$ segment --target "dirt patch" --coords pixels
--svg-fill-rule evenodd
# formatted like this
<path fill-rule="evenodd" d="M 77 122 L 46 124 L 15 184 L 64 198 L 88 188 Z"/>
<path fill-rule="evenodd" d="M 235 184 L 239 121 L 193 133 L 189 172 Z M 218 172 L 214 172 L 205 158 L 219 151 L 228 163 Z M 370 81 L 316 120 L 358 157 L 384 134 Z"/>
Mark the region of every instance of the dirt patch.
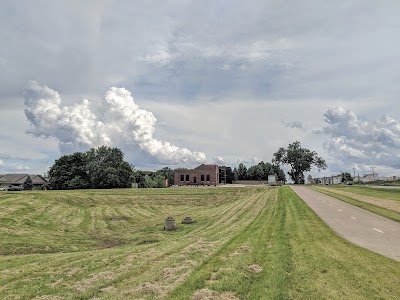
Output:
<path fill-rule="evenodd" d="M 258 273 L 262 271 L 263 269 L 262 267 L 256 264 L 254 264 L 249 266 L 248 267 L 249 271 L 253 273 Z"/>
<path fill-rule="evenodd" d="M 380 199 L 361 195 L 349 192 L 339 190 L 335 190 L 323 187 L 318 187 L 318 189 L 338 194 L 349 197 L 353 199 L 380 207 L 388 209 L 400 213 L 400 201 L 398 201 L 387 199 Z"/>
<path fill-rule="evenodd" d="M 211 290 L 206 288 L 207 289 L 202 289 L 197 291 L 193 294 L 191 299 L 194 300 L 240 300 L 231 292 L 225 292 L 221 293 L 216 291 Z"/>

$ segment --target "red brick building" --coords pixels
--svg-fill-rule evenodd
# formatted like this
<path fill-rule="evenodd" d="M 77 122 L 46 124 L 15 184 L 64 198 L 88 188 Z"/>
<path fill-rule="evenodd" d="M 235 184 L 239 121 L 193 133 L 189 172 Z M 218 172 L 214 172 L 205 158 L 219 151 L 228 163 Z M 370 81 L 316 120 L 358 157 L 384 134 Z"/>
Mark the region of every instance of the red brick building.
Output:
<path fill-rule="evenodd" d="M 220 180 L 219 175 L 219 169 L 218 165 L 207 165 L 203 164 L 198 167 L 193 169 L 187 170 L 175 170 L 174 177 L 174 181 L 175 185 L 215 185 L 219 184 Z"/>

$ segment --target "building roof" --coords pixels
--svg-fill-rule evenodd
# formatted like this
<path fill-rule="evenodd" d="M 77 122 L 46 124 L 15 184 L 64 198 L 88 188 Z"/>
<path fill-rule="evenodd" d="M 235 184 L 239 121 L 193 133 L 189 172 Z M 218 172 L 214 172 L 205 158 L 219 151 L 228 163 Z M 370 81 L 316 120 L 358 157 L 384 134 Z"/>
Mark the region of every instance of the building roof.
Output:
<path fill-rule="evenodd" d="M 33 185 L 38 185 L 47 183 L 47 180 L 40 175 L 32 174 L 34 175 L 26 174 L 6 174 L 4 175 L 0 175 L 0 183 L 12 184 L 14 185 L 19 184 L 23 184 L 26 180 L 29 175 L 30 177 Z"/>

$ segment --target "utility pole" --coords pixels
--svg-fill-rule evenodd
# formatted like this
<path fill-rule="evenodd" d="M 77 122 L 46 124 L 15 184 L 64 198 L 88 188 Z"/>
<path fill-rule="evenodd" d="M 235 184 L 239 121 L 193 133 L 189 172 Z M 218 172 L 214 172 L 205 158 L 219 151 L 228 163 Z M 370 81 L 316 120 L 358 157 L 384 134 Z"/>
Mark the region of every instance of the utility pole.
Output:
<path fill-rule="evenodd" d="M 373 170 L 373 176 L 374 184 L 375 186 L 375 182 L 374 169 L 375 167 L 371 166 L 372 172 Z"/>
<path fill-rule="evenodd" d="M 355 167 L 351 168 L 353 169 L 354 174 L 353 178 L 355 179 Z"/>

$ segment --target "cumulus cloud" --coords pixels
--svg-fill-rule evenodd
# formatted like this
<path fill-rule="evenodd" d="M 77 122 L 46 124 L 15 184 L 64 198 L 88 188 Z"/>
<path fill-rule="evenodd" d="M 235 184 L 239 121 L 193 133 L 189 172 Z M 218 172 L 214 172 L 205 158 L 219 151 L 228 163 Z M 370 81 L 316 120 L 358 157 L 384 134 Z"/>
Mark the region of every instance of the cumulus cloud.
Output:
<path fill-rule="evenodd" d="M 282 121 L 283 124 L 288 128 L 304 129 L 303 128 L 303 123 L 299 121 L 288 122 Z"/>
<path fill-rule="evenodd" d="M 153 137 L 156 121 L 153 113 L 140 108 L 135 102 L 129 91 L 123 88 L 112 87 L 101 101 L 97 103 L 84 99 L 79 103 L 69 106 L 61 106 L 61 96 L 55 91 L 34 81 L 30 81 L 25 88 L 25 114 L 32 125 L 27 132 L 37 137 L 54 138 L 58 141 L 61 153 L 67 153 L 104 145 L 133 150 L 139 149 L 148 156 L 161 163 L 175 164 L 180 162 L 191 163 L 200 163 L 205 161 L 207 156 L 202 152 L 194 152 L 187 149 L 178 147 L 168 142 L 160 141 Z"/>
<path fill-rule="evenodd" d="M 5 165 L 3 161 L 0 159 L 0 167 L 3 167 Z"/>
<path fill-rule="evenodd" d="M 328 134 L 329 138 L 324 144 L 325 149 L 333 156 L 339 160 L 353 164 L 374 164 L 389 167 L 400 168 L 400 122 L 385 114 L 377 120 L 368 122 L 369 121 L 360 120 L 354 112 L 346 110 L 341 107 L 330 108 L 323 116 L 327 125 L 316 133 Z"/>

